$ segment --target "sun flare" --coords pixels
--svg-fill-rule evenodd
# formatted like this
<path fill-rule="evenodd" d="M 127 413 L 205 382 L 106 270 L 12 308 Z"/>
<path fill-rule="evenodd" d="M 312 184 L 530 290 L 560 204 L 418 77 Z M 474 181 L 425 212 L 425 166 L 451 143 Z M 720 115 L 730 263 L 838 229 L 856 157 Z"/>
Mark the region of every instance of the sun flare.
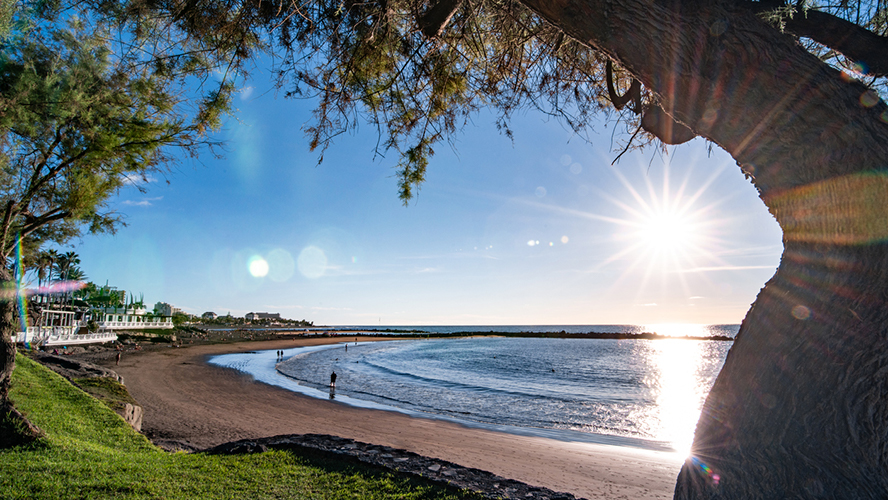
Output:
<path fill-rule="evenodd" d="M 661 184 L 656 186 L 648 177 L 645 186 L 632 186 L 620 172 L 614 172 L 626 188 L 634 202 L 611 198 L 614 204 L 625 212 L 625 217 L 615 220 L 621 229 L 615 237 L 623 243 L 622 249 L 607 262 L 629 258 L 633 260 L 628 269 L 645 268 L 645 274 L 681 272 L 698 267 L 704 262 L 711 262 L 714 257 L 711 246 L 713 229 L 719 223 L 712 218 L 713 204 L 703 205 L 699 202 L 708 184 L 704 183 L 696 192 L 687 192 L 688 178 L 677 187 L 671 186 L 667 169 Z"/>
<path fill-rule="evenodd" d="M 641 220 L 639 224 L 638 236 L 642 242 L 662 252 L 676 252 L 685 251 L 695 245 L 697 238 L 697 228 L 692 219 L 674 211 L 660 211 L 648 215 L 645 219 Z"/>

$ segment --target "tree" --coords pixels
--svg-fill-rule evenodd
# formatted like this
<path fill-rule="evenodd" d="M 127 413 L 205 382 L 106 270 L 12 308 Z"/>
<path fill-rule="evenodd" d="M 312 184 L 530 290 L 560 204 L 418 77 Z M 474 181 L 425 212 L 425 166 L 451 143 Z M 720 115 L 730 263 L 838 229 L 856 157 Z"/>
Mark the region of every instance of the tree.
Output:
<path fill-rule="evenodd" d="M 71 266 L 67 271 L 66 275 L 66 279 L 70 281 L 80 282 L 84 282 L 88 279 L 84 271 L 76 266 Z"/>
<path fill-rule="evenodd" d="M 52 259 L 48 253 L 41 250 L 31 262 L 31 266 L 36 272 L 38 283 L 38 287 L 42 286 L 44 280 L 48 278 L 52 263 Z"/>
<path fill-rule="evenodd" d="M 288 97 L 315 95 L 319 100 L 313 125 L 307 129 L 311 146 L 323 148 L 362 119 L 379 128 L 381 153 L 392 149 L 400 155 L 400 195 L 407 201 L 422 182 L 435 145 L 451 137 L 479 107 L 493 107 L 507 136 L 510 113 L 531 106 L 560 117 L 580 133 L 588 116 L 613 104 L 637 135 L 675 145 L 700 135 L 730 153 L 783 229 L 785 250 L 778 271 L 758 295 L 707 400 L 697 428 L 692 458 L 682 467 L 675 498 L 881 498 L 888 487 L 888 209 L 888 109 L 878 96 L 885 90 L 888 15 L 884 2 L 829 2 L 649 0 L 421 0 L 250 2 L 204 0 L 172 5 L 155 5 L 187 32 L 258 32 L 274 41 L 276 69 Z"/>
<path fill-rule="evenodd" d="M 56 266 L 55 273 L 58 280 L 62 281 L 66 281 L 70 279 L 70 271 L 76 268 L 80 263 L 79 256 L 74 251 L 69 251 L 59 256 L 56 262 Z"/>
<path fill-rule="evenodd" d="M 200 0 L 180 2 L 121 0 L 121 10 L 164 22 L 206 43 L 266 40 L 276 54 L 275 68 L 288 97 L 313 95 L 320 99 L 313 125 L 307 129 L 311 147 L 323 148 L 362 119 L 379 128 L 381 153 L 392 149 L 401 157 L 399 180 L 402 198 L 408 201 L 422 181 L 435 147 L 461 129 L 475 110 L 487 106 L 499 111 L 498 123 L 508 137 L 508 116 L 527 106 L 561 117 L 567 125 L 582 133 L 588 117 L 614 104 L 635 134 L 675 145 L 698 135 L 730 152 L 783 229 L 785 250 L 779 267 L 750 310 L 701 414 L 691 458 L 681 469 L 675 498 L 837 497 L 842 498 L 880 498 L 888 488 L 888 386 L 884 375 L 888 358 L 888 177 L 888 108 L 880 99 L 886 73 L 886 8 L 882 1 L 837 3 L 724 0 L 478 0 L 276 1 Z M 114 2 L 103 2 L 95 8 L 113 8 Z"/>
<path fill-rule="evenodd" d="M 154 27 L 149 18 L 133 24 L 122 12 L 76 10 L 78 3 L 61 11 L 54 2 L 21 3 L 11 16 L 5 10 L 0 17 L 13 20 L 7 33 L 0 32 L 0 247 L 0 281 L 5 294 L 0 297 L 0 435 L 4 435 L 10 420 L 29 426 L 8 401 L 8 389 L 16 352 L 11 336 L 16 330 L 13 296 L 17 293 L 11 279 L 13 249 L 25 247 L 25 261 L 46 242 L 62 243 L 84 232 L 113 231 L 123 224 L 118 214 L 107 209 L 108 200 L 123 186 L 162 172 L 180 156 L 194 155 L 213 144 L 204 134 L 219 124 L 219 115 L 226 112 L 232 86 L 227 76 L 212 82 L 204 96 L 197 87 L 228 57 L 221 48 L 202 50 L 201 43 L 182 36 L 174 47 L 163 43 L 167 33 Z M 76 254 L 48 257 L 50 270 L 55 262 L 60 279 L 66 279 L 76 262 Z"/>
<path fill-rule="evenodd" d="M 179 312 L 175 312 L 172 317 L 173 324 L 178 327 L 192 320 L 189 314 Z"/>

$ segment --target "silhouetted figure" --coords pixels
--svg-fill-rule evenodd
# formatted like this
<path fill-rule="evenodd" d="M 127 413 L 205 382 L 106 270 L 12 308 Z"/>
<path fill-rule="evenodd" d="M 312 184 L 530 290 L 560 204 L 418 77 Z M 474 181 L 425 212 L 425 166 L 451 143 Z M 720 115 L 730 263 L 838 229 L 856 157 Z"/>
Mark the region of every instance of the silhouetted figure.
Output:
<path fill-rule="evenodd" d="M 336 378 L 337 380 L 337 375 L 334 370 L 331 374 L 330 379 L 330 386 L 331 388 L 335 388 Z"/>

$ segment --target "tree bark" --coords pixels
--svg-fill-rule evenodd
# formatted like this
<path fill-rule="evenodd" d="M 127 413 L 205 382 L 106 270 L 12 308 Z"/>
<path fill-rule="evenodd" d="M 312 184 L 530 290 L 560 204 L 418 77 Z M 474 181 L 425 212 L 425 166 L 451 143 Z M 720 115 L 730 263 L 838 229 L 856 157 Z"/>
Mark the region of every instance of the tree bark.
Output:
<path fill-rule="evenodd" d="M 618 61 L 659 98 L 661 107 L 680 123 L 724 148 L 734 157 L 784 231 L 784 252 L 777 273 L 764 287 L 749 312 L 701 413 L 691 454 L 679 475 L 674 498 L 884 498 L 888 483 L 888 242 L 888 108 L 862 85 L 829 68 L 786 36 L 752 15 L 720 2 L 633 0 L 521 0 L 572 37 L 601 50 Z"/>
<path fill-rule="evenodd" d="M 9 392 L 12 374 L 15 366 L 16 349 L 12 336 L 17 330 L 14 312 L 15 306 L 13 296 L 9 296 L 8 292 L 14 290 L 13 283 L 7 270 L 0 267 L 0 449 L 27 444 L 41 437 L 43 432 L 34 425 L 14 407 L 9 397 Z"/>
<path fill-rule="evenodd" d="M 0 410 L 8 405 L 8 396 L 12 373 L 14 369 L 16 350 L 12 336 L 15 332 L 14 299 L 6 293 L 0 297 Z M 14 285 L 7 270 L 0 268 L 0 289 L 4 292 L 10 292 L 14 290 Z"/>

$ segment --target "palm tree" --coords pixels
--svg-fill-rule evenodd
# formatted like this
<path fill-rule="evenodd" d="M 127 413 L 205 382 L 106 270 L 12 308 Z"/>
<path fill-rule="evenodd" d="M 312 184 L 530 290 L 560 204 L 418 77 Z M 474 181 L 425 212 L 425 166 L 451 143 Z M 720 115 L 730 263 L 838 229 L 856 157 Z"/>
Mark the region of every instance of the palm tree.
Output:
<path fill-rule="evenodd" d="M 52 261 L 49 253 L 45 251 L 41 251 L 34 260 L 33 267 L 37 271 L 38 287 L 42 286 L 43 282 L 47 277 L 48 272 L 52 265 Z"/>
<path fill-rule="evenodd" d="M 55 249 L 51 249 L 44 252 L 48 263 L 47 268 L 49 275 L 48 277 L 51 284 L 52 280 L 52 275 L 55 264 L 61 256 Z"/>
<path fill-rule="evenodd" d="M 72 267 L 76 267 L 81 262 L 76 252 L 70 251 L 58 257 L 57 266 L 57 279 L 64 281 L 69 280 L 69 273 Z"/>
<path fill-rule="evenodd" d="M 76 266 L 71 266 L 68 270 L 66 275 L 66 279 L 70 281 L 74 281 L 83 282 L 87 280 L 88 278 L 83 270 Z"/>

